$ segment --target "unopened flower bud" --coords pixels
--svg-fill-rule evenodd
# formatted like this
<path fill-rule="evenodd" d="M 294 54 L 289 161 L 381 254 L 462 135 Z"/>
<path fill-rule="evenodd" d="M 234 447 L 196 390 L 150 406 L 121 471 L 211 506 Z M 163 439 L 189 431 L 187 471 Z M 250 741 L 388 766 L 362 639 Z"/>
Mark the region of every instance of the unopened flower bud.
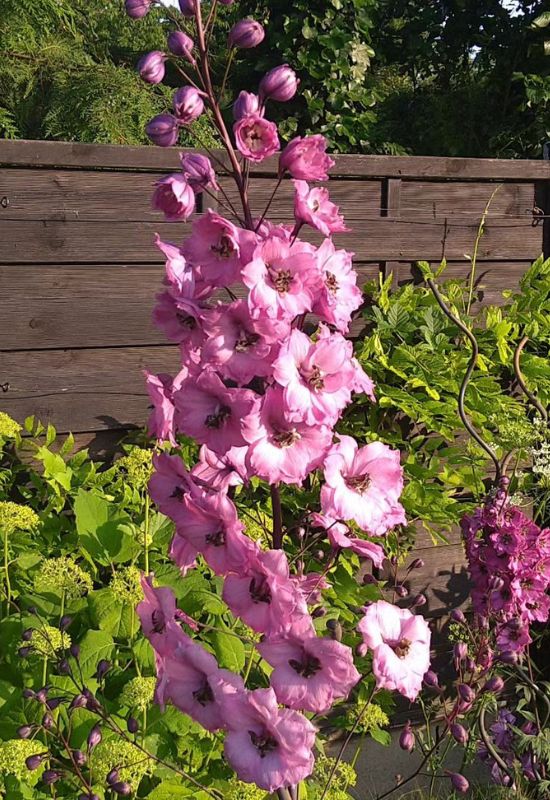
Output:
<path fill-rule="evenodd" d="M 196 0 L 179 0 L 179 5 L 181 13 L 186 17 L 192 17 L 195 15 L 196 7 Z"/>
<path fill-rule="evenodd" d="M 96 675 L 98 681 L 102 681 L 105 676 L 109 670 L 111 666 L 110 662 L 104 659 L 99 661 L 97 668 Z"/>
<path fill-rule="evenodd" d="M 191 63 L 196 62 L 192 54 L 194 47 L 194 42 L 192 38 L 182 31 L 172 31 L 168 36 L 167 45 L 172 54 L 186 59 Z"/>
<path fill-rule="evenodd" d="M 447 772 L 454 790 L 460 793 L 467 793 L 469 790 L 469 783 L 465 777 L 458 773 Z"/>
<path fill-rule="evenodd" d="M 298 87 L 299 81 L 293 69 L 289 66 L 285 64 L 277 67 L 271 70 L 262 78 L 259 88 L 260 97 L 273 100 L 279 102 L 286 102 L 292 99 L 296 93 Z"/>
<path fill-rule="evenodd" d="M 183 86 L 178 89 L 174 95 L 173 101 L 174 115 L 179 125 L 189 125 L 199 117 L 204 112 L 204 102 L 198 90 L 192 86 Z"/>
<path fill-rule="evenodd" d="M 468 732 L 464 726 L 457 722 L 456 722 L 451 725 L 450 730 L 452 736 L 459 744 L 463 745 L 467 743 L 469 736 Z"/>
<path fill-rule="evenodd" d="M 106 779 L 108 784 L 112 784 L 118 782 L 119 780 L 119 772 L 117 768 L 111 770 L 108 774 Z"/>
<path fill-rule="evenodd" d="M 166 54 L 161 51 L 152 51 L 141 58 L 138 63 L 137 70 L 141 78 L 146 82 L 152 84 L 157 84 L 161 83 L 165 76 L 165 63 L 167 59 Z"/>
<path fill-rule="evenodd" d="M 80 750 L 72 750 L 72 759 L 76 765 L 80 767 L 85 765 L 87 760 L 85 753 Z"/>
<path fill-rule="evenodd" d="M 26 699 L 35 699 L 35 692 L 31 689 L 28 688 L 23 691 L 23 697 Z"/>
<path fill-rule="evenodd" d="M 79 694 L 74 697 L 69 706 L 70 711 L 71 710 L 79 708 L 84 708 L 87 704 L 87 698 L 83 694 Z"/>
<path fill-rule="evenodd" d="M 341 625 L 339 621 L 335 619 L 329 619 L 326 624 L 327 629 L 331 638 L 337 641 L 341 641 L 342 637 L 342 629 Z"/>
<path fill-rule="evenodd" d="M 467 645 L 463 642 L 459 642 L 454 645 L 453 652 L 455 662 L 459 663 L 466 659 L 468 654 L 468 650 Z"/>
<path fill-rule="evenodd" d="M 39 768 L 43 761 L 43 755 L 37 754 L 28 757 L 25 762 L 28 770 L 33 771 Z"/>
<path fill-rule="evenodd" d="M 48 785 L 52 785 L 58 781 L 62 777 L 62 773 L 56 770 L 46 770 L 42 775 L 42 780 L 44 784 Z"/>
<path fill-rule="evenodd" d="M 394 590 L 398 597 L 403 598 L 407 597 L 409 594 L 409 592 L 405 585 L 401 584 L 400 584 L 396 586 L 395 585 Z"/>
<path fill-rule="evenodd" d="M 21 637 L 23 641 L 30 641 L 32 637 L 34 630 L 35 629 L 29 628 L 22 633 L 22 637 Z"/>
<path fill-rule="evenodd" d="M 325 608 L 322 606 L 318 606 L 311 612 L 311 616 L 314 618 L 321 618 L 325 616 L 327 612 Z"/>
<path fill-rule="evenodd" d="M 153 118 L 146 126 L 145 130 L 148 137 L 155 145 L 162 147 L 168 147 L 173 146 L 177 143 L 179 135 L 179 131 L 177 122 L 174 116 L 170 114 L 160 114 Z"/>
<path fill-rule="evenodd" d="M 102 738 L 101 731 L 99 725 L 95 725 L 90 732 L 87 738 L 87 742 L 88 750 L 92 750 L 101 742 Z"/>
<path fill-rule="evenodd" d="M 501 662 L 509 665 L 513 665 L 517 664 L 519 660 L 519 654 L 515 651 L 505 651 L 500 653 L 498 657 Z"/>
<path fill-rule="evenodd" d="M 325 554 L 323 550 L 318 550 L 316 554 L 316 559 L 319 561 L 323 561 L 324 557 L 325 559 Z"/>
<path fill-rule="evenodd" d="M 473 658 L 469 657 L 465 659 L 465 667 L 467 671 L 473 673 L 476 669 L 476 663 Z"/>
<path fill-rule="evenodd" d="M 465 703 L 470 704 L 474 702 L 476 696 L 474 691 L 469 685 L 465 684 L 458 684 L 458 693 L 461 700 Z"/>
<path fill-rule="evenodd" d="M 487 681 L 484 686 L 484 691 L 495 693 L 500 693 L 504 687 L 504 680 L 499 676 L 494 676 Z"/>
<path fill-rule="evenodd" d="M 439 683 L 437 674 L 433 670 L 429 670 L 424 674 L 423 681 L 427 687 L 434 688 L 439 688 Z"/>
<path fill-rule="evenodd" d="M 48 687 L 43 687 L 36 693 L 35 697 L 37 701 L 44 704 L 46 703 L 48 694 Z"/>
<path fill-rule="evenodd" d="M 80 646 L 77 644 L 71 644 L 69 651 L 72 657 L 73 656 L 77 661 L 80 655 Z"/>
<path fill-rule="evenodd" d="M 507 488 L 510 484 L 510 478 L 506 476 L 502 476 L 499 481 L 499 485 L 503 488 Z"/>
<path fill-rule="evenodd" d="M 410 722 L 407 722 L 400 735 L 399 740 L 399 744 L 402 749 L 408 752 L 413 752 L 415 745 L 415 737 L 411 727 Z"/>
<path fill-rule="evenodd" d="M 459 609 L 454 609 L 451 613 L 451 619 L 456 622 L 462 624 L 466 623 L 466 619 L 464 613 Z"/>
<path fill-rule="evenodd" d="M 417 558 L 412 561 L 408 568 L 408 571 L 410 571 L 423 568 L 425 564 L 424 560 L 420 558 Z"/>
<path fill-rule="evenodd" d="M 47 713 L 43 716 L 41 723 L 42 727 L 46 730 L 51 730 L 54 726 L 54 721 L 51 715 Z"/>
<path fill-rule="evenodd" d="M 127 728 L 130 733 L 134 734 L 138 732 L 139 728 L 139 724 L 137 720 L 133 717 L 129 717 L 127 721 Z"/>
<path fill-rule="evenodd" d="M 125 9 L 128 16 L 134 19 L 138 19 L 146 16 L 150 9 L 153 0 L 125 0 Z"/>
<path fill-rule="evenodd" d="M 228 47 L 246 49 L 255 47 L 261 43 L 265 37 L 265 32 L 263 26 L 258 22 L 252 19 L 244 19 L 237 22 L 230 30 L 228 38 Z"/>
<path fill-rule="evenodd" d="M 59 624 L 59 628 L 63 631 L 65 631 L 72 623 L 72 619 L 69 615 L 65 615 L 63 616 L 62 616 Z"/>
<path fill-rule="evenodd" d="M 111 790 L 117 794 L 123 796 L 127 796 L 132 793 L 132 789 L 131 785 L 127 782 L 117 782 L 110 786 Z"/>
<path fill-rule="evenodd" d="M 53 697 L 55 698 L 48 699 L 46 703 L 47 706 L 49 710 L 54 710 L 60 706 L 63 703 L 64 699 L 63 697 Z"/>
<path fill-rule="evenodd" d="M 355 650 L 358 657 L 361 658 L 365 657 L 368 651 L 368 647 L 365 643 L 360 643 L 356 648 Z"/>
<path fill-rule="evenodd" d="M 22 658 L 27 658 L 30 654 L 32 652 L 32 648 L 29 646 L 24 646 L 19 648 L 18 653 L 19 657 Z"/>
<path fill-rule="evenodd" d="M 423 606 L 427 603 L 427 599 L 425 595 L 423 594 L 419 594 L 414 597 L 414 598 L 411 605 L 412 608 L 418 608 Z"/>
<path fill-rule="evenodd" d="M 24 725 L 20 727 L 19 727 L 17 731 L 18 737 L 24 739 L 28 739 L 32 734 L 32 727 L 28 725 Z"/>

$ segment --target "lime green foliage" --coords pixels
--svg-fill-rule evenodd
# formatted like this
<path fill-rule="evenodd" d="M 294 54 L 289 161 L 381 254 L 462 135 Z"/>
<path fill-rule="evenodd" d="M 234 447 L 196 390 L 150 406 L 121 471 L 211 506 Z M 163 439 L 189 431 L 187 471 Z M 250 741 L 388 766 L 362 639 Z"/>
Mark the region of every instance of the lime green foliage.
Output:
<path fill-rule="evenodd" d="M 138 676 L 130 680 L 124 687 L 120 696 L 121 703 L 129 708 L 136 709 L 143 712 L 153 703 L 154 693 L 156 682 L 156 678 L 152 677 L 140 677 Z"/>
<path fill-rule="evenodd" d="M 22 427 L 6 413 L 0 411 L 0 439 L 15 439 L 22 429 Z"/>
<path fill-rule="evenodd" d="M 35 589 L 40 592 L 51 592 L 65 595 L 66 599 L 71 600 L 81 596 L 92 590 L 92 580 L 89 574 L 71 557 L 65 556 L 57 558 L 45 559 L 35 576 L 34 581 Z"/>
<path fill-rule="evenodd" d="M 0 136 L 7 138 L 55 139 L 135 145 L 148 143 L 143 129 L 151 117 L 165 110 L 170 104 L 170 87 L 146 87 L 136 74 L 135 65 L 144 52 L 165 47 L 165 34 L 160 11 L 154 11 L 137 25 L 124 15 L 122 0 L 4 0 L 0 22 L 0 49 L 3 55 L 0 64 Z M 195 126 L 207 141 L 214 142 L 208 121 L 200 119 Z M 190 142 L 188 135 L 184 134 L 183 142 Z"/>
<path fill-rule="evenodd" d="M 329 791 L 325 796 L 330 800 L 349 800 L 349 790 L 356 785 L 357 777 L 355 769 L 345 761 L 336 762 L 336 759 L 321 755 L 316 758 L 314 774 L 307 784 L 307 795 L 309 800 L 319 800 L 329 780 L 331 780 Z"/>
<path fill-rule="evenodd" d="M 29 507 L 9 501 L 0 501 L 0 531 L 5 535 L 9 536 L 16 531 L 21 531 L 30 530 L 36 527 L 39 523 L 38 515 Z"/>
<path fill-rule="evenodd" d="M 265 800 L 266 797 L 266 793 L 253 784 L 244 783 L 236 779 L 232 779 L 224 788 L 223 791 L 225 800 Z"/>
<path fill-rule="evenodd" d="M 117 460 L 116 467 L 126 479 L 130 485 L 139 490 L 145 489 L 153 470 L 152 460 L 153 456 L 153 451 L 136 447 L 131 450 L 129 454 Z"/>
<path fill-rule="evenodd" d="M 144 776 L 152 767 L 152 761 L 145 756 L 137 747 L 130 742 L 119 740 L 109 739 L 101 742 L 92 753 L 91 765 L 99 781 L 104 780 L 110 771 L 117 768 L 121 781 L 129 782 L 135 792 Z"/>
<path fill-rule="evenodd" d="M 68 649 L 71 644 L 71 639 L 68 633 L 59 631 L 59 629 L 49 625 L 45 625 L 41 627 L 34 629 L 30 640 L 30 644 L 35 652 L 46 657 L 55 658 L 56 654 Z"/>
<path fill-rule="evenodd" d="M 39 752 L 41 748 L 41 744 L 31 740 L 15 739 L 0 742 L 0 776 L 4 776 L 11 775 L 20 780 L 26 779 L 32 785 L 37 781 L 40 774 L 40 770 L 30 774 L 25 762 L 27 758 Z"/>
<path fill-rule="evenodd" d="M 130 566 L 121 568 L 115 572 L 110 583 L 110 588 L 115 594 L 121 602 L 134 605 L 140 602 L 143 597 L 143 592 L 141 586 L 141 572 L 136 566 Z"/>

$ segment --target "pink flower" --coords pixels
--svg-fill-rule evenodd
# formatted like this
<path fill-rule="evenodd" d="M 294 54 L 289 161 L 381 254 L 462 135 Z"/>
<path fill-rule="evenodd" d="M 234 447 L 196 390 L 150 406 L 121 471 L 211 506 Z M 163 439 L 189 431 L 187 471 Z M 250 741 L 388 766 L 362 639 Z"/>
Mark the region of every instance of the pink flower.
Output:
<path fill-rule="evenodd" d="M 226 452 L 232 447 L 245 445 L 245 441 L 241 431 L 241 422 L 251 411 L 255 402 L 255 393 L 245 389 L 227 389 L 218 376 L 214 373 L 205 371 L 196 378 L 192 377 L 182 383 L 181 387 L 174 397 L 177 414 L 177 428 L 185 434 L 208 446 L 214 452 L 222 454 Z"/>
<path fill-rule="evenodd" d="M 248 301 L 251 315 L 256 318 L 264 314 L 272 318 L 283 318 L 292 319 L 298 315 L 311 310 L 314 296 L 319 284 L 319 276 L 314 248 L 299 241 L 291 245 L 278 235 L 270 235 L 255 249 L 253 259 L 242 269 L 242 280 L 250 290 Z"/>
<path fill-rule="evenodd" d="M 193 301 L 182 297 L 177 298 L 171 292 L 163 292 L 158 294 L 156 298 L 157 302 L 153 310 L 153 321 L 156 327 L 163 331 L 168 339 L 185 346 L 187 351 L 200 349 L 205 339 L 202 325 L 203 321 L 203 312 L 200 305 Z"/>
<path fill-rule="evenodd" d="M 312 606 L 317 605 L 322 602 L 322 591 L 331 588 L 331 584 L 321 573 L 311 572 L 306 574 L 300 574 L 292 575 L 291 579 L 299 589 L 307 605 Z"/>
<path fill-rule="evenodd" d="M 253 232 L 238 228 L 209 208 L 206 213 L 194 222 L 192 234 L 183 245 L 183 254 L 196 268 L 198 274 L 203 281 L 215 286 L 229 286 L 239 278 L 241 267 L 250 260 L 257 241 Z"/>
<path fill-rule="evenodd" d="M 430 631 L 426 622 L 422 617 L 413 615 L 409 610 L 396 607 L 385 601 L 378 601 L 367 608 L 365 614 L 358 627 L 366 646 L 373 652 L 373 669 L 377 687 L 392 691 L 397 690 L 411 701 L 415 700 L 421 689 L 423 676 L 428 671 L 430 663 Z"/>
<path fill-rule="evenodd" d="M 279 164 L 279 174 L 282 175 L 288 171 L 292 177 L 301 180 L 323 181 L 328 179 L 328 171 L 335 163 L 326 153 L 327 139 L 323 136 L 318 134 L 311 136 L 294 138 L 282 151 Z"/>
<path fill-rule="evenodd" d="M 211 189 L 218 191 L 219 187 L 213 167 L 209 158 L 203 155 L 196 153 L 180 154 L 183 174 L 195 193 L 199 193 L 206 189 Z"/>
<path fill-rule="evenodd" d="M 184 175 L 174 174 L 165 177 L 156 182 L 156 189 L 152 198 L 152 205 L 153 209 L 164 213 L 166 220 L 171 221 L 177 221 L 186 220 L 195 212 L 195 196 L 192 188 L 189 184 Z"/>
<path fill-rule="evenodd" d="M 332 436 L 330 428 L 321 424 L 311 426 L 299 421 L 290 422 L 285 416 L 283 394 L 281 388 L 270 388 L 265 394 L 260 406 L 256 406 L 248 418 L 243 421 L 242 434 L 249 444 L 248 463 L 255 474 L 273 484 L 280 481 L 300 485 L 309 473 L 320 466 L 331 444 Z"/>
<path fill-rule="evenodd" d="M 318 423 L 333 425 L 339 417 L 341 412 L 351 399 L 351 391 L 356 382 L 358 366 L 353 358 L 353 344 L 338 333 L 331 334 L 325 326 L 320 326 L 319 337 L 315 343 L 300 330 L 294 329 L 287 340 L 283 345 L 273 366 L 273 377 L 284 389 L 285 411 L 290 419 L 304 420 L 308 424 L 314 425 Z"/>
<path fill-rule="evenodd" d="M 307 606 L 301 593 L 290 578 L 287 558 L 281 550 L 257 551 L 257 556 L 250 564 L 245 574 L 239 575 L 229 574 L 225 580 L 223 592 L 223 599 L 235 615 L 239 617 L 254 630 L 269 636 L 277 634 L 296 626 L 300 630 L 311 629 L 311 619 L 307 611 Z"/>
<path fill-rule="evenodd" d="M 253 320 L 245 299 L 235 301 L 228 305 L 221 305 L 211 313 L 205 325 L 207 341 L 203 350 L 203 362 L 211 365 L 225 378 L 231 379 L 240 384 L 247 384 L 256 376 L 266 376 L 270 374 L 273 358 L 279 349 L 280 343 L 288 333 L 289 324 L 263 316 Z"/>
<path fill-rule="evenodd" d="M 239 119 L 234 125 L 234 134 L 237 147 L 240 153 L 246 158 L 255 162 L 260 162 L 272 155 L 280 149 L 280 144 L 276 125 L 259 114 L 250 114 Z"/>
<path fill-rule="evenodd" d="M 310 188 L 305 181 L 294 180 L 295 191 L 294 210 L 296 221 L 308 224 L 326 236 L 339 232 L 345 232 L 349 230 L 344 223 L 344 219 L 336 205 L 329 200 L 329 194 L 327 188 Z"/>
<path fill-rule="evenodd" d="M 352 652 L 350 648 L 334 640 L 317 637 L 314 633 L 304 636 L 298 636 L 293 633 L 274 638 L 266 639 L 256 646 L 260 654 L 274 669 L 270 677 L 270 682 L 279 702 L 291 708 L 322 714 L 328 712 L 336 700 L 347 697 L 354 685 L 359 681 L 361 676 L 354 667 Z"/>
<path fill-rule="evenodd" d="M 247 470 L 245 463 L 248 447 L 232 448 L 221 457 L 203 445 L 199 452 L 199 460 L 190 472 L 199 485 L 204 485 L 215 491 L 226 492 L 229 486 L 243 485 L 247 478 Z"/>
<path fill-rule="evenodd" d="M 228 732 L 225 739 L 225 757 L 241 781 L 255 784 L 269 793 L 273 793 L 279 788 L 298 784 L 312 773 L 314 764 L 313 748 L 317 729 L 304 716 L 295 711 L 279 708 L 273 689 L 257 689 L 254 691 L 227 695 L 222 702 Z"/>
<path fill-rule="evenodd" d="M 359 449 L 356 441 L 350 436 L 341 436 L 338 444 L 333 446 L 325 462 L 325 484 L 321 491 L 321 504 L 323 512 L 328 516 L 340 520 L 353 520 L 364 530 L 374 535 L 382 535 L 395 525 L 406 523 L 404 511 L 398 500 L 403 488 L 403 476 L 399 453 L 380 442 L 373 442 Z"/>
<path fill-rule="evenodd" d="M 193 264 L 187 261 L 181 248 L 171 243 L 162 241 L 157 235 L 155 242 L 157 246 L 166 257 L 165 268 L 165 278 L 164 282 L 167 286 L 170 293 L 177 299 L 183 298 L 195 301 L 204 300 L 212 294 L 212 285 L 204 282 L 198 274 Z"/>
<path fill-rule="evenodd" d="M 201 490 L 192 496 L 188 494 L 182 498 L 182 508 L 176 521 L 176 530 L 175 545 L 177 549 L 178 539 L 184 539 L 194 551 L 201 553 L 210 567 L 216 574 L 221 575 L 231 572 L 237 572 L 241 574 L 246 571 L 256 551 L 251 540 L 242 534 L 243 526 L 238 517 L 237 511 L 232 501 L 225 494 L 215 493 L 209 494 Z"/>
<path fill-rule="evenodd" d="M 317 252 L 318 262 L 322 277 L 321 289 L 317 294 L 312 311 L 319 315 L 322 320 L 335 326 L 344 334 L 348 331 L 352 314 L 362 304 L 362 293 L 356 284 L 357 276 L 352 267 L 352 254 L 344 250 L 336 250 L 331 240 L 326 239 L 319 248 Z"/>
<path fill-rule="evenodd" d="M 225 726 L 225 716 L 223 710 L 225 696 L 244 692 L 244 686 L 240 676 L 219 668 L 214 656 L 194 641 L 190 640 L 178 646 L 168 657 L 159 660 L 155 701 L 163 708 L 168 701 L 203 726 L 207 731 L 216 731 Z"/>
<path fill-rule="evenodd" d="M 201 96 L 203 93 L 199 91 L 192 86 L 182 86 L 175 92 L 173 100 L 174 115 L 179 125 L 189 125 L 197 119 L 204 112 L 204 102 Z"/>
<path fill-rule="evenodd" d="M 188 376 L 188 370 L 185 366 L 174 379 L 169 375 L 164 374 L 154 375 L 144 370 L 148 394 L 154 406 L 148 422 L 148 435 L 160 441 L 169 441 L 172 445 L 176 445 L 174 426 L 174 416 L 173 391 L 178 390 L 182 381 Z"/>
<path fill-rule="evenodd" d="M 146 638 L 150 641 L 158 656 L 162 657 L 174 653 L 177 647 L 191 640 L 184 632 L 176 621 L 178 610 L 176 606 L 176 601 L 173 591 L 167 587 L 154 588 L 152 582 L 152 576 L 143 576 L 141 583 L 145 599 L 139 603 L 136 610 L 140 618 L 142 629 Z"/>
<path fill-rule="evenodd" d="M 385 552 L 381 546 L 373 542 L 363 539 L 351 536 L 351 532 L 348 526 L 322 514 L 314 513 L 310 515 L 313 524 L 326 530 L 328 539 L 334 549 L 350 549 L 361 557 L 370 559 L 373 563 L 375 567 L 381 567 L 385 558 Z"/>
<path fill-rule="evenodd" d="M 233 105 L 233 111 L 234 119 L 237 121 L 246 116 L 253 115 L 263 116 L 263 113 L 260 100 L 257 95 L 245 91 L 241 91 Z"/>

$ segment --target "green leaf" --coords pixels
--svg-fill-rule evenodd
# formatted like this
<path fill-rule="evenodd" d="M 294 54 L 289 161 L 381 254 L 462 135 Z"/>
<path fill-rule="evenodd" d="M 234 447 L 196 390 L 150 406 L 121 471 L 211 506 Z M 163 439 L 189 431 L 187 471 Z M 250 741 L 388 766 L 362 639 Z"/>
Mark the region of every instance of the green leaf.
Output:
<path fill-rule="evenodd" d="M 114 504 L 99 496 L 81 489 L 78 493 L 74 507 L 77 531 L 79 535 L 79 543 L 88 554 L 102 565 L 109 565 L 113 563 L 122 563 L 132 560 L 140 551 L 140 544 L 134 540 L 127 527 L 130 518 Z"/>
<path fill-rule="evenodd" d="M 148 800 L 171 800 L 171 798 L 179 798 L 192 797 L 196 800 L 211 800 L 211 797 L 206 792 L 195 789 L 182 786 L 172 782 L 164 781 L 148 795 Z"/>
<path fill-rule="evenodd" d="M 134 608 L 129 604 L 119 602 L 115 592 L 108 588 L 103 588 L 89 594 L 88 601 L 92 623 L 116 638 L 132 639 L 139 628 L 139 623 Z"/>
<path fill-rule="evenodd" d="M 233 634 L 220 631 L 215 631 L 211 634 L 210 639 L 220 666 L 237 673 L 241 672 L 244 667 L 246 659 L 246 651 L 243 642 Z"/>
<path fill-rule="evenodd" d="M 109 659 L 112 653 L 114 646 L 114 642 L 112 636 L 105 631 L 99 630 L 88 630 L 80 642 L 80 652 L 79 661 L 82 674 L 84 678 L 89 678 L 95 673 L 98 662 L 102 659 Z"/>

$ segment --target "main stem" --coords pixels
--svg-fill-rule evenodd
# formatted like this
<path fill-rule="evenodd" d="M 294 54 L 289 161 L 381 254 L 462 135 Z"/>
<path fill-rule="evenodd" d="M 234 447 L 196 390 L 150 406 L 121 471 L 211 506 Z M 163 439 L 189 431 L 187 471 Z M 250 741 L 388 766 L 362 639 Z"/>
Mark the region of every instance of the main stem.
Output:
<path fill-rule="evenodd" d="M 282 549 L 283 541 L 283 530 L 282 513 L 280 492 L 278 484 L 276 485 L 271 485 L 271 494 L 273 523 L 273 549 Z"/>

